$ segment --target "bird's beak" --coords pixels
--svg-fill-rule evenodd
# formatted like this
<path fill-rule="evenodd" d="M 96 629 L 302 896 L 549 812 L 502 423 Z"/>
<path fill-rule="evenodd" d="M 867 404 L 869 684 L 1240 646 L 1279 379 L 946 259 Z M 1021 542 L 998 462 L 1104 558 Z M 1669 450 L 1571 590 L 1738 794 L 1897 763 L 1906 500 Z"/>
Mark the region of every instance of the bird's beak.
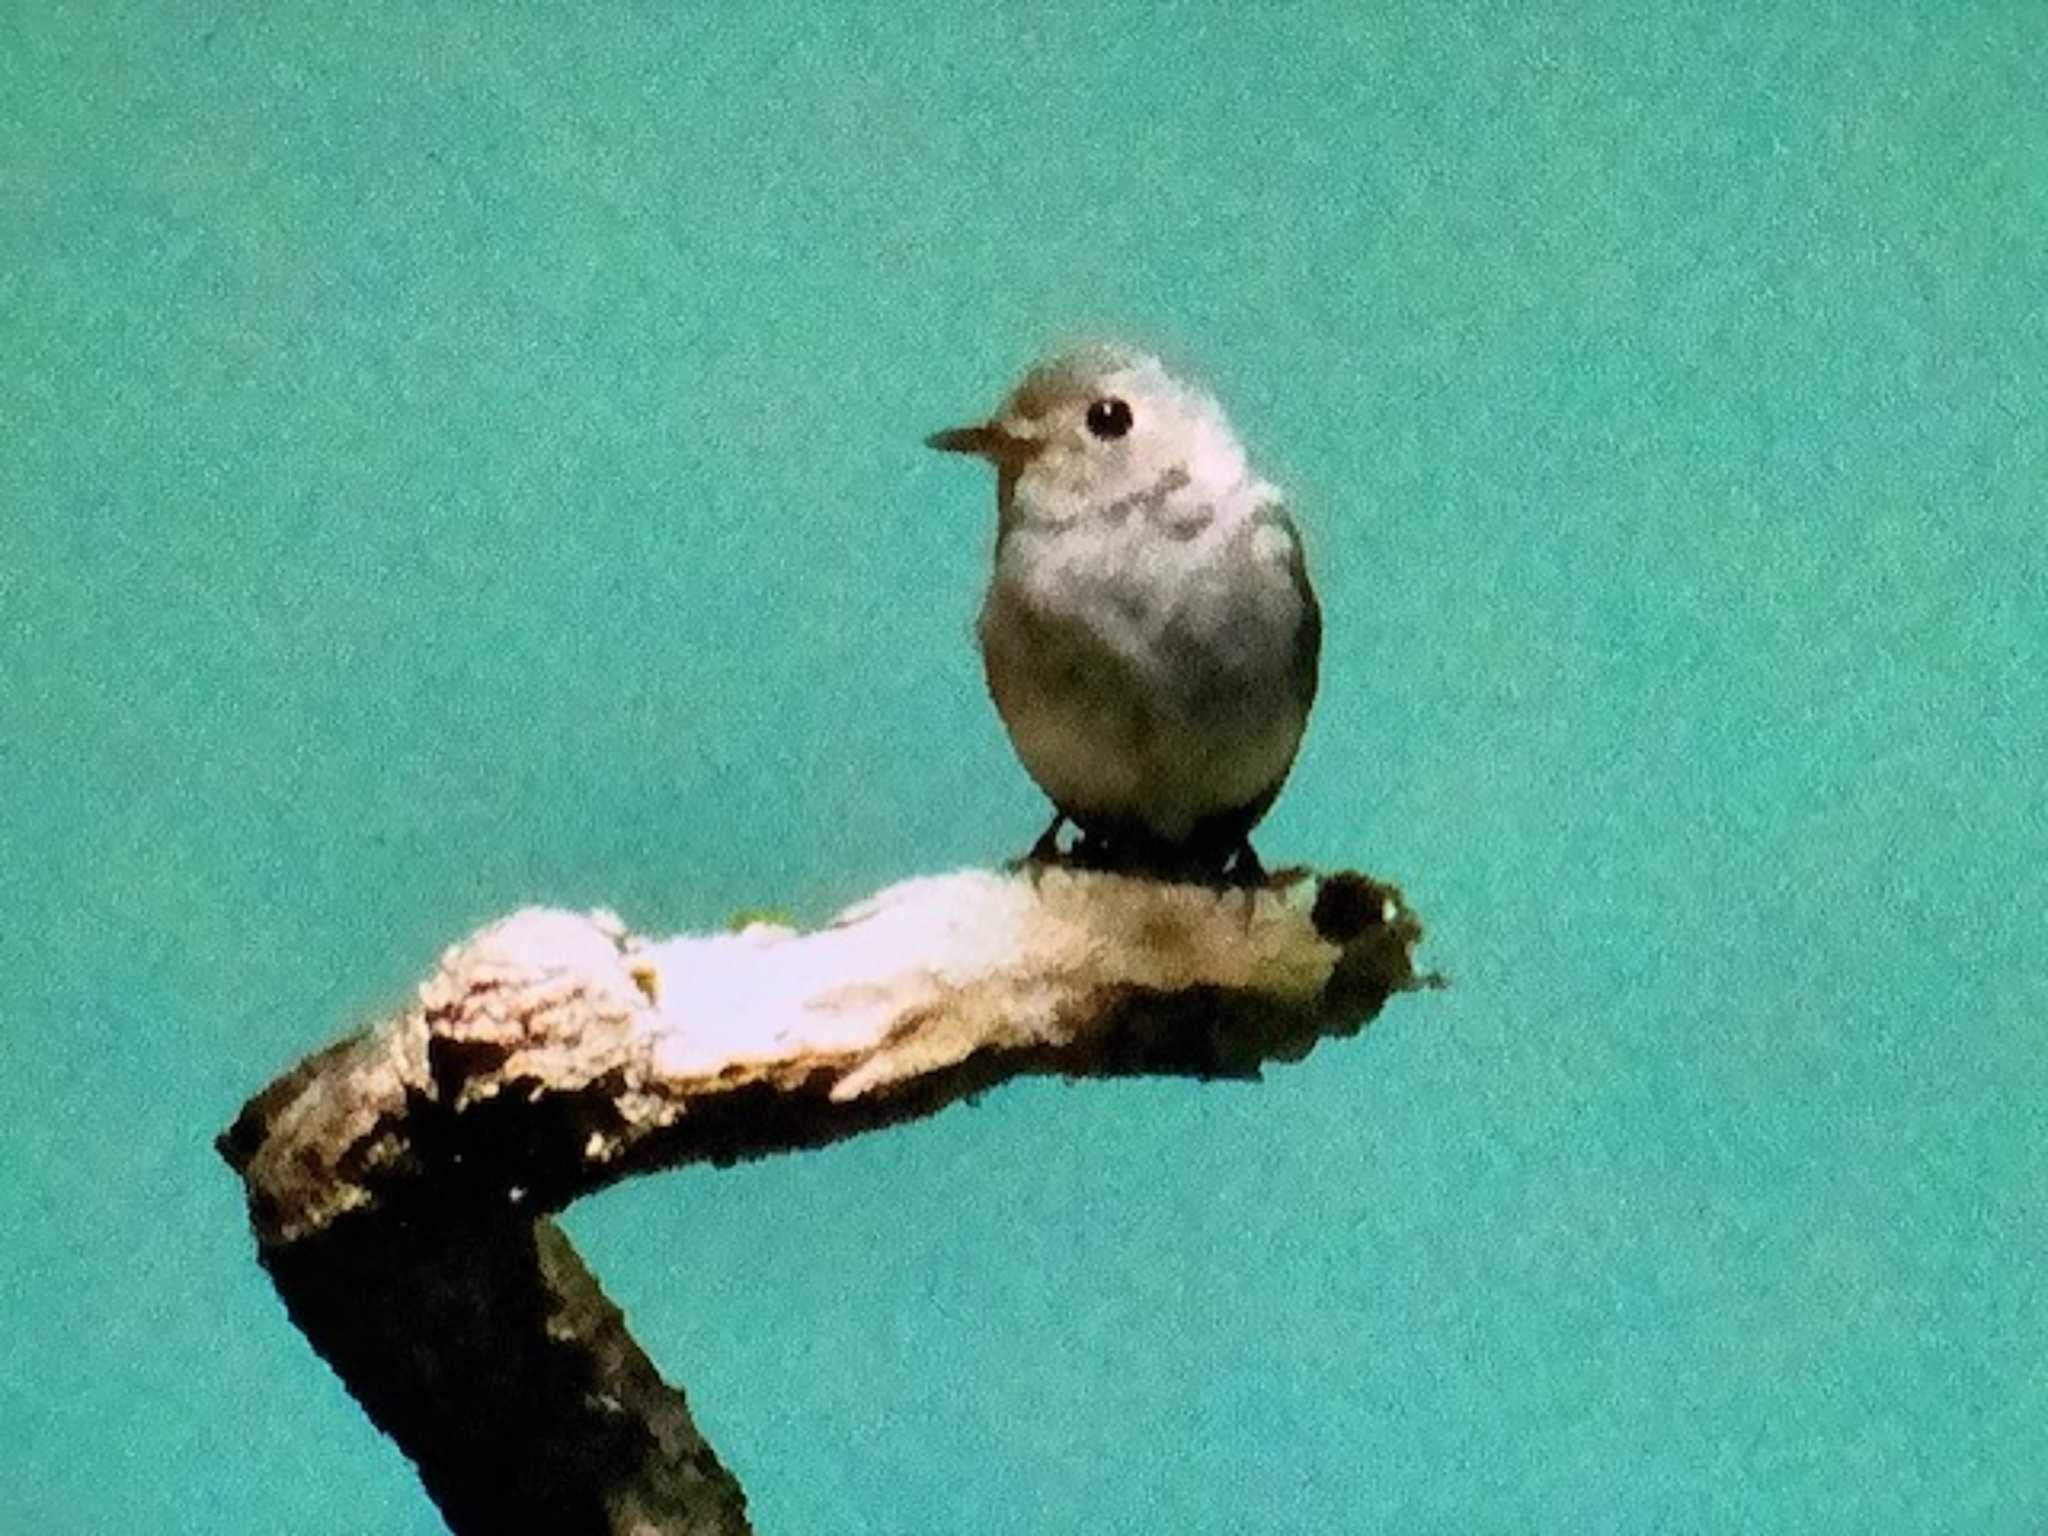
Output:
<path fill-rule="evenodd" d="M 1000 462 L 1018 457 L 1028 446 L 1025 440 L 1012 433 L 996 420 L 983 423 L 950 429 L 936 433 L 925 439 L 928 446 L 939 451 L 972 455 Z"/>

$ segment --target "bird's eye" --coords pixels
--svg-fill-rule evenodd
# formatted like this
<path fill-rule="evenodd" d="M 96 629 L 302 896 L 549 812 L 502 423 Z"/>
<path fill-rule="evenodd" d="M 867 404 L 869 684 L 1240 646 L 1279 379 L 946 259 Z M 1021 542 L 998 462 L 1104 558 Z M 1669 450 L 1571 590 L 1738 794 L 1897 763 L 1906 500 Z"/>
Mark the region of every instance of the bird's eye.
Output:
<path fill-rule="evenodd" d="M 1133 418 L 1129 405 L 1122 399 L 1110 397 L 1096 400 L 1087 408 L 1086 425 L 1091 434 L 1102 439 L 1115 439 L 1124 436 L 1132 428 Z"/>

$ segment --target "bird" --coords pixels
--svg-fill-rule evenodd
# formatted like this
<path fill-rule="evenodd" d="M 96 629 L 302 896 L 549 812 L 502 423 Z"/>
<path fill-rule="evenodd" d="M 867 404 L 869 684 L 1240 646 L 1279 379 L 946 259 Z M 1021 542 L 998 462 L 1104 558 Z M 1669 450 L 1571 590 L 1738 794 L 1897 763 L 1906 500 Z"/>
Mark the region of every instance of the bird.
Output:
<path fill-rule="evenodd" d="M 1249 838 L 1290 774 L 1317 690 L 1323 621 L 1299 533 L 1279 490 L 1257 477 L 1219 402 L 1149 354 L 1120 345 L 1094 342 L 1059 352 L 1032 366 L 989 420 L 932 434 L 929 447 L 989 460 L 998 478 L 993 569 L 976 627 L 989 692 L 1022 765 L 1054 805 L 1053 820 L 1019 864 L 1062 864 L 1255 887 L 1269 878 Z M 1059 834 L 1068 823 L 1078 831 L 1072 854 L 1061 852 Z"/>

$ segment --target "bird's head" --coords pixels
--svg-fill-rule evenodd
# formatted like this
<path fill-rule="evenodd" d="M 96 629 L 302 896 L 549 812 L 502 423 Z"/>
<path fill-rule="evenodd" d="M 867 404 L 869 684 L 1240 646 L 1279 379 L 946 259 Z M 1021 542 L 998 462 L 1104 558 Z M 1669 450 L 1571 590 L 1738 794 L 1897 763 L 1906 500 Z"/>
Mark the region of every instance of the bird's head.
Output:
<path fill-rule="evenodd" d="M 985 422 L 936 434 L 927 440 L 934 449 L 982 456 L 997 465 L 1002 524 L 1068 525 L 1114 514 L 1134 497 L 1219 499 L 1247 479 L 1246 457 L 1219 405 L 1207 394 L 1175 377 L 1156 358 L 1118 347 L 1095 344 L 1058 354 L 1030 369 L 995 416 Z"/>

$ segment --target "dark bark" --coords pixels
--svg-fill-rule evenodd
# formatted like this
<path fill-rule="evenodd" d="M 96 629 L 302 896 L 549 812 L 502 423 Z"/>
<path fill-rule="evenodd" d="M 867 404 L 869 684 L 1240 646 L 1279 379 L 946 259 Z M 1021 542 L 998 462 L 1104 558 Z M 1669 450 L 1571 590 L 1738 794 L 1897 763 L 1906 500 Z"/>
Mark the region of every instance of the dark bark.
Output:
<path fill-rule="evenodd" d="M 293 1320 L 339 1375 L 373 1421 L 411 1455 L 428 1492 L 456 1532 L 673 1533 L 677 1536 L 736 1536 L 749 1530 L 741 1488 L 695 1428 L 682 1393 L 664 1382 L 556 1224 L 511 1212 L 486 1214 L 421 1208 L 349 1217 L 313 1237 L 264 1253 L 264 1262 Z"/>

